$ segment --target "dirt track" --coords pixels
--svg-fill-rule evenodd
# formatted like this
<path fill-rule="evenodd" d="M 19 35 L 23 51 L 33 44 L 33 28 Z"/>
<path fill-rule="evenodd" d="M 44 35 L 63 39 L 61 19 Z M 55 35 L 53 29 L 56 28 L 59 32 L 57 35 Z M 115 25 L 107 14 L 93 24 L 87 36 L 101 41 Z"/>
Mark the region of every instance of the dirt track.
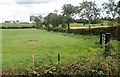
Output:
<path fill-rule="evenodd" d="M 70 29 L 87 29 L 90 27 L 88 26 L 86 27 L 70 27 Z M 101 28 L 110 27 L 112 26 L 91 26 L 90 28 Z"/>

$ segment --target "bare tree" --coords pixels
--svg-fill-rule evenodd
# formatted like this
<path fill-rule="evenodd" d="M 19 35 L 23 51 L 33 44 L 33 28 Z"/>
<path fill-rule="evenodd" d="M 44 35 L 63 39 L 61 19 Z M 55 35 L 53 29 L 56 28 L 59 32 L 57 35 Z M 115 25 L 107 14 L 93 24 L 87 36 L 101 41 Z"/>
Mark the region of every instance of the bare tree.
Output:
<path fill-rule="evenodd" d="M 89 24 L 89 28 L 90 26 L 91 20 L 93 20 L 97 18 L 100 14 L 100 8 L 97 8 L 97 4 L 96 6 L 95 2 L 89 1 L 91 2 L 86 1 L 82 1 L 84 2 L 80 3 L 79 9 L 79 13 L 78 11 L 80 17 L 81 17 L 88 20 Z"/>

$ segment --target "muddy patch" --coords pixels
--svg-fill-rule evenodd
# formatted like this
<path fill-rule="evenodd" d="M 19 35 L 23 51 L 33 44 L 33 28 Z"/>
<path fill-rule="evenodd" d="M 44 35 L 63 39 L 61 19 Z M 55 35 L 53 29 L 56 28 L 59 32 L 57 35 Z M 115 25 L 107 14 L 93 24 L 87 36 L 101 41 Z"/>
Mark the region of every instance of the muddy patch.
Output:
<path fill-rule="evenodd" d="M 34 45 L 38 43 L 38 40 L 28 40 L 28 44 Z"/>

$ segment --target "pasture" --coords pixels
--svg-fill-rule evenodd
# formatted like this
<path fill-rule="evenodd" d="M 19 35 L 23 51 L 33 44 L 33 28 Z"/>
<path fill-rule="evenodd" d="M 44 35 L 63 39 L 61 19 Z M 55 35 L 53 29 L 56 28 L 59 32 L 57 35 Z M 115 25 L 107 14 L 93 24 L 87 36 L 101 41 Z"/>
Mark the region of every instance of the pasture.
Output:
<path fill-rule="evenodd" d="M 101 20 L 101 23 L 95 24 L 90 24 L 90 26 L 109 26 L 108 24 L 110 21 L 105 20 Z M 73 27 L 85 27 L 89 26 L 89 24 L 85 24 L 84 26 L 84 23 L 71 23 L 70 26 Z M 102 24 L 103 25 L 101 25 L 101 24 Z"/>
<path fill-rule="evenodd" d="M 31 55 L 34 54 L 35 56 L 35 61 L 40 63 L 42 64 L 57 63 L 57 54 L 60 53 L 61 57 L 61 61 L 76 60 L 78 60 L 83 59 L 87 57 L 88 58 L 92 57 L 93 55 L 101 53 L 103 50 L 101 49 L 99 44 L 96 44 L 100 42 L 96 40 L 100 39 L 99 38 L 99 36 L 90 36 L 78 35 L 63 33 L 48 32 L 48 31 L 36 29 L 3 29 L 2 32 L 2 66 L 3 70 L 11 68 L 14 69 L 21 67 L 28 67 L 32 66 L 32 59 Z"/>
<path fill-rule="evenodd" d="M 0 23 L 2 26 L 7 27 L 17 27 L 15 26 L 20 27 L 32 27 L 34 25 L 30 23 L 21 23 L 23 24 L 19 23 Z M 70 27 L 85 27 L 89 26 L 89 24 L 84 25 L 83 23 L 72 23 L 71 22 Z M 92 26 L 101 26 L 102 23 L 103 25 L 104 26 L 108 26 L 108 22 L 110 22 L 106 20 L 102 20 L 101 23 L 97 24 L 90 24 L 91 27 Z"/>
<path fill-rule="evenodd" d="M 0 23 L 0 25 L 4 26 L 5 27 L 31 27 L 32 25 L 33 24 L 27 23 L 21 23 L 23 24 L 19 23 Z"/>
<path fill-rule="evenodd" d="M 84 25 L 83 23 L 72 23 L 71 22 L 70 27 L 85 27 L 89 26 L 89 24 Z M 91 27 L 92 26 L 102 26 L 99 24 L 90 24 Z"/>

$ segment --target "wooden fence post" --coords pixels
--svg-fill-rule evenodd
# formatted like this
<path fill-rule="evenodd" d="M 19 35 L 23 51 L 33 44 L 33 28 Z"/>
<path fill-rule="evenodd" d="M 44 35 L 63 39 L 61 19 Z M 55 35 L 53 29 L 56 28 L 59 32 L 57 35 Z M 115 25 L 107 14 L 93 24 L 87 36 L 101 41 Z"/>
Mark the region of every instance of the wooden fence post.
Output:
<path fill-rule="evenodd" d="M 109 47 L 110 39 L 111 34 L 110 33 L 106 33 L 102 31 L 104 30 L 100 30 L 100 43 L 103 47 L 105 52 L 105 56 L 108 56 L 110 53 Z"/>
<path fill-rule="evenodd" d="M 102 39 L 103 30 L 100 30 L 100 44 L 102 44 L 102 41 L 103 37 Z"/>
<path fill-rule="evenodd" d="M 105 33 L 105 56 L 108 56 L 110 53 L 109 49 L 110 37 L 110 33 Z"/>
<path fill-rule="evenodd" d="M 105 44 L 108 44 L 110 41 L 110 33 L 105 33 Z"/>
<path fill-rule="evenodd" d="M 32 63 L 34 67 L 35 62 L 35 58 L 33 54 L 32 55 Z"/>
<path fill-rule="evenodd" d="M 58 64 L 60 61 L 60 54 L 58 52 Z"/>

